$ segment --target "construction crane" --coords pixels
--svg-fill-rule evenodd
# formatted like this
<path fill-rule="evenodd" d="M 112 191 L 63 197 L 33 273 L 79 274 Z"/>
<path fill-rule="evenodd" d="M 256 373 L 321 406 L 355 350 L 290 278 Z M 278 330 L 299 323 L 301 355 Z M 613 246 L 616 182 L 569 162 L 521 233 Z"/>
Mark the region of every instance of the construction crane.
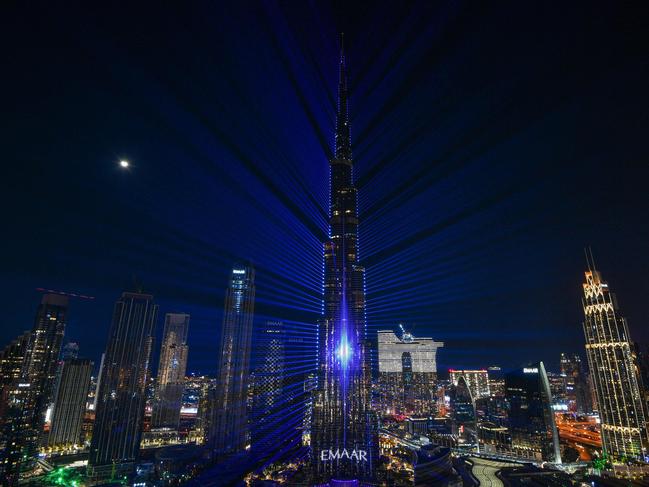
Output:
<path fill-rule="evenodd" d="M 88 300 L 93 300 L 96 298 L 93 296 L 89 296 L 77 293 L 42 288 L 38 287 L 40 288 L 36 288 L 36 291 L 49 294 L 54 294 L 66 296 L 73 298 Z"/>

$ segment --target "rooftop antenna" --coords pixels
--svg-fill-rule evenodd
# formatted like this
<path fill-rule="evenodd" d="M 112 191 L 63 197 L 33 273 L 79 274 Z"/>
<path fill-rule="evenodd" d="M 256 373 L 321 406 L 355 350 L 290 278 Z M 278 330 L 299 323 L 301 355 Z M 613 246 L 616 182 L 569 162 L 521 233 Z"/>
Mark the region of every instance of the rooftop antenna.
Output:
<path fill-rule="evenodd" d="M 588 246 L 588 250 L 590 254 L 591 264 L 592 262 L 593 271 L 596 271 L 596 267 L 592 250 L 591 246 Z"/>
<path fill-rule="evenodd" d="M 584 252 L 586 259 L 587 266 L 589 271 L 596 271 L 596 268 L 593 255 L 591 246 L 590 245 L 584 248 Z"/>

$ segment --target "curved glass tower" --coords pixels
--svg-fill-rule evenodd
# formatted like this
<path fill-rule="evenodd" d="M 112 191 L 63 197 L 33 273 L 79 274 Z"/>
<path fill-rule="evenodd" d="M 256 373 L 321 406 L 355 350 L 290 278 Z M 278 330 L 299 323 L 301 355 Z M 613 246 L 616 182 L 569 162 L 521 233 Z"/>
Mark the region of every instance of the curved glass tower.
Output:
<path fill-rule="evenodd" d="M 330 212 L 329 216 L 330 240 L 324 244 L 324 314 L 318 325 L 318 383 L 314 393 L 311 436 L 312 463 L 315 483 L 325 483 L 332 479 L 348 479 L 371 480 L 378 454 L 376 421 L 370 408 L 371 376 L 365 316 L 364 269 L 358 263 L 358 233 L 357 190 L 353 184 L 351 144 L 347 105 L 347 84 L 344 52 L 341 45 L 340 64 L 334 158 L 330 162 Z"/>

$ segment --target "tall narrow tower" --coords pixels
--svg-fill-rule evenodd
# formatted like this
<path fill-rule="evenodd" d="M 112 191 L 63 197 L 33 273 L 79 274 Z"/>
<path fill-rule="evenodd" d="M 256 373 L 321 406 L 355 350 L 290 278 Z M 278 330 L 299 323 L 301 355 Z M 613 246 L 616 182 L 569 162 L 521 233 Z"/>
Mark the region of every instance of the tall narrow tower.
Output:
<path fill-rule="evenodd" d="M 48 446 L 68 448 L 81 444 L 82 427 L 92 371 L 94 363 L 87 359 L 69 358 L 62 362 L 61 378 L 58 388 L 55 402 L 51 429 L 48 439 Z"/>
<path fill-rule="evenodd" d="M 291 404 L 285 399 L 286 379 L 286 330 L 283 322 L 273 321 L 267 321 L 256 335 L 256 344 L 258 356 L 258 363 L 255 372 L 253 406 L 252 411 L 254 428 L 251 432 L 252 448 L 255 453 L 263 457 L 272 454 L 276 454 L 289 435 L 290 423 L 286 420 L 287 412 Z"/>
<path fill-rule="evenodd" d="M 0 453 L 0 484 L 11 485 L 17 481 L 20 473 L 31 469 L 35 462 L 39 440 L 43 431 L 46 410 L 50 403 L 57 372 L 58 360 L 67 319 L 68 297 L 56 294 L 45 294 L 37 310 L 34 326 L 27 342 L 18 380 L 9 388 L 6 413 L 2 419 L 2 434 L 6 447 Z"/>
<path fill-rule="evenodd" d="M 229 286 L 226 293 L 221 341 L 218 359 L 217 384 L 214 395 L 211 399 L 211 422 L 208 438 L 216 458 L 243 451 L 247 446 L 249 437 L 248 426 L 247 403 L 255 291 L 254 280 L 255 274 L 253 266 L 236 266 L 232 271 Z"/>
<path fill-rule="evenodd" d="M 157 428 L 171 428 L 175 429 L 179 427 L 186 368 L 188 356 L 188 349 L 187 340 L 190 315 L 183 313 L 166 313 L 165 322 L 159 362 L 155 398 L 152 416 L 152 427 Z"/>
<path fill-rule="evenodd" d="M 583 286 L 584 329 L 587 355 L 601 419 L 601 431 L 604 450 L 613 461 L 619 460 L 623 457 L 641 459 L 646 453 L 645 445 L 647 440 L 646 422 L 638 376 L 638 367 L 633 353 L 626 319 L 619 312 L 616 300 L 607 283 L 603 281 L 600 272 L 595 269 L 594 263 L 589 262 Z"/>
<path fill-rule="evenodd" d="M 311 437 L 311 450 L 314 481 L 322 483 L 334 479 L 351 479 L 368 480 L 372 478 L 378 454 L 376 430 L 376 422 L 370 407 L 371 379 L 365 315 L 364 270 L 358 263 L 358 233 L 357 190 L 353 184 L 351 143 L 348 113 L 348 94 L 344 51 L 341 38 L 339 67 L 338 103 L 335 138 L 335 154 L 330 163 L 330 209 L 329 220 L 330 240 L 324 244 L 324 314 L 318 325 L 318 372 L 317 387 L 314 392 Z"/>
<path fill-rule="evenodd" d="M 104 479 L 121 480 L 134 472 L 136 462 L 139 458 L 139 448 L 143 424 L 146 395 L 146 385 L 150 370 L 149 364 L 152 344 L 157 316 L 158 306 L 154 304 L 152 295 L 128 292 L 124 292 L 115 305 L 99 385 L 96 414 L 88 462 L 88 476 L 93 482 Z"/>

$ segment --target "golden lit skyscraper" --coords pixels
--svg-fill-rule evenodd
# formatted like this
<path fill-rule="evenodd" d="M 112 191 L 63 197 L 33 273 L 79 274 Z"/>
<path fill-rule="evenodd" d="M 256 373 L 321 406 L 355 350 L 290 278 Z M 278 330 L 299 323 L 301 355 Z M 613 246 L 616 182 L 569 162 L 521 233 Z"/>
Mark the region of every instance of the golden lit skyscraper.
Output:
<path fill-rule="evenodd" d="M 632 350 L 627 321 L 619 312 L 616 300 L 607 283 L 603 281 L 600 273 L 595 268 L 593 263 L 589 263 L 589 268 L 585 275 L 583 305 L 585 319 L 583 324 L 589 365 L 597 398 L 603 444 L 604 449 L 611 459 L 618 460 L 624 457 L 637 459 L 644 456 L 647 437 L 646 423 L 638 377 L 638 368 Z"/>

